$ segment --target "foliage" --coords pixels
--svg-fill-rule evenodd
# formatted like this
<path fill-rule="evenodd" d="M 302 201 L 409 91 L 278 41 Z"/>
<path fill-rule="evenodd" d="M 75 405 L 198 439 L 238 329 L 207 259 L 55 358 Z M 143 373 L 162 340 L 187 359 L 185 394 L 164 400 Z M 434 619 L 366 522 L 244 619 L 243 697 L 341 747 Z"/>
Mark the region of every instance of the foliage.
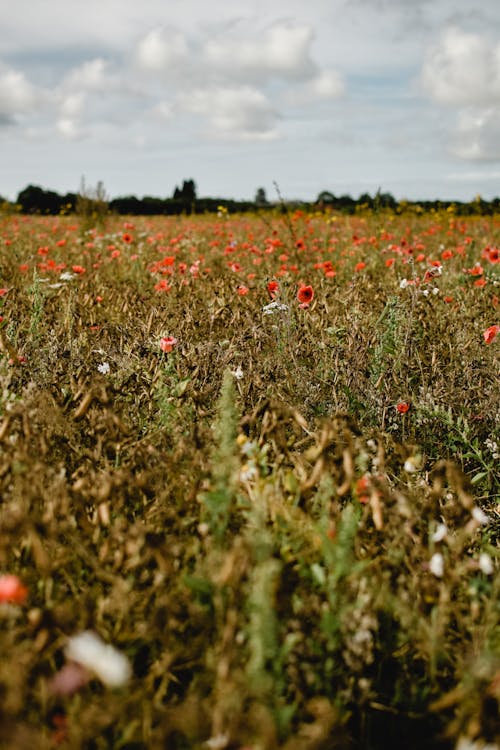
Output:
<path fill-rule="evenodd" d="M 0 743 L 2 747 L 140 748 L 144 747 L 312 750 L 325 748 L 448 747 L 500 740 L 499 474 L 500 432 L 498 272 L 499 218 L 458 218 L 454 212 L 391 212 L 381 206 L 350 216 L 281 207 L 254 215 L 230 214 L 221 203 L 218 215 L 126 219 L 104 213 L 92 227 L 88 217 L 0 215 L 0 575 L 18 576 L 21 583 L 14 600 L 0 586 Z M 96 672 L 72 690 L 60 688 L 68 638 L 90 629 L 126 656 L 133 674 L 126 687 L 107 687 Z"/>

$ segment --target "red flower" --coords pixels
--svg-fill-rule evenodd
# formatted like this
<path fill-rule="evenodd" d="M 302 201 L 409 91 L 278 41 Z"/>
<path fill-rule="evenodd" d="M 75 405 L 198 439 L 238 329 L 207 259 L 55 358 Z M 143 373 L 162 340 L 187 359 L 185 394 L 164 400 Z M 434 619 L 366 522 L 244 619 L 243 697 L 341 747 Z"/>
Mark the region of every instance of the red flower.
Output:
<path fill-rule="evenodd" d="M 175 337 L 171 336 L 162 337 L 160 341 L 160 348 L 163 352 L 167 353 L 171 352 L 174 346 L 177 345 L 178 341 Z"/>
<path fill-rule="evenodd" d="M 247 286 L 243 285 L 239 285 L 237 289 L 239 295 L 243 296 L 248 294 L 249 290 Z"/>
<path fill-rule="evenodd" d="M 312 300 L 314 296 L 314 291 L 312 286 L 308 285 L 301 285 L 298 290 L 297 295 L 298 300 L 301 304 L 308 305 Z"/>
<path fill-rule="evenodd" d="M 407 413 L 410 407 L 410 405 L 406 402 L 399 402 L 396 407 L 397 412 L 401 414 L 403 414 Z"/>
<path fill-rule="evenodd" d="M 85 273 L 85 268 L 79 265 L 73 265 L 72 268 L 73 272 L 77 274 L 81 274 Z"/>
<path fill-rule="evenodd" d="M 274 299 L 275 296 L 279 290 L 279 285 L 277 281 L 273 280 L 268 282 L 267 286 L 267 290 L 271 298 Z"/>
<path fill-rule="evenodd" d="M 483 336 L 486 344 L 491 344 L 497 335 L 500 331 L 500 325 L 492 325 L 484 331 Z"/>
<path fill-rule="evenodd" d="M 355 271 L 358 272 L 362 270 L 366 267 L 366 263 L 361 261 L 356 264 L 354 268 Z"/>
<path fill-rule="evenodd" d="M 133 240 L 133 239 L 132 235 L 126 232 L 122 234 L 122 239 L 125 243 L 130 244 Z"/>
<path fill-rule="evenodd" d="M 26 588 L 15 574 L 8 574 L 0 576 L 0 602 L 7 602 L 21 604 L 25 601 L 28 593 Z"/>

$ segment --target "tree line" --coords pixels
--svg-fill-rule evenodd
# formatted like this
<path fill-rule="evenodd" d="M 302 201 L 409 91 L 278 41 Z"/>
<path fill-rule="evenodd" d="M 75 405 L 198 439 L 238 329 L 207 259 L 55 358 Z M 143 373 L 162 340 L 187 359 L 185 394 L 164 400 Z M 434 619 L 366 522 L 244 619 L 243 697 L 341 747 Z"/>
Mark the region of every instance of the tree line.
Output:
<path fill-rule="evenodd" d="M 480 196 L 469 202 L 435 200 L 431 201 L 397 201 L 390 193 L 379 190 L 372 196 L 365 192 L 356 199 L 348 195 L 337 196 L 326 190 L 320 192 L 315 201 L 284 201 L 280 196 L 277 202 L 268 201 L 264 187 L 258 187 L 253 201 L 241 201 L 224 198 L 198 197 L 194 179 L 184 180 L 182 186 L 176 186 L 171 197 L 164 198 L 151 196 L 138 197 L 134 195 L 129 195 L 112 198 L 107 196 L 102 183 L 98 183 L 96 188 L 87 188 L 82 178 L 79 191 L 62 194 L 31 184 L 21 190 L 13 204 L 0 197 L 0 205 L 27 214 L 40 214 L 53 215 L 78 213 L 88 215 L 95 213 L 110 212 L 123 215 L 174 215 L 196 213 L 217 212 L 222 208 L 230 212 L 246 212 L 255 210 L 300 208 L 308 210 L 336 211 L 351 214 L 364 210 L 387 210 L 402 211 L 408 209 L 427 211 L 450 209 L 459 215 L 500 213 L 500 197 L 487 202 Z"/>

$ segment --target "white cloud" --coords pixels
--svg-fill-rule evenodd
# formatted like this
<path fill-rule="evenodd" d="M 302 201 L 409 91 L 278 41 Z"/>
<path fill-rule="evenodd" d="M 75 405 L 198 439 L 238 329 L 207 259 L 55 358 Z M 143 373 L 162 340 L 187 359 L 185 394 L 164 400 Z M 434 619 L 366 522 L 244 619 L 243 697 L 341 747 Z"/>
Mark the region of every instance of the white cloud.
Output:
<path fill-rule="evenodd" d="M 107 73 L 109 63 L 105 60 L 101 58 L 97 58 L 85 62 L 71 71 L 65 78 L 63 84 L 66 87 L 72 89 L 81 89 L 98 91 L 106 89 L 110 83 L 110 79 Z"/>
<path fill-rule="evenodd" d="M 466 32 L 458 28 L 448 28 L 443 34 L 437 44 L 427 53 L 422 70 L 422 81 L 425 91 L 437 102 L 448 104 L 468 105 L 475 104 L 486 104 L 492 101 L 500 102 L 500 43 L 491 41 L 487 36 Z"/>
<path fill-rule="evenodd" d="M 83 111 L 85 102 L 86 96 L 83 92 L 78 92 L 76 93 L 71 93 L 63 97 L 60 106 L 60 111 L 62 116 L 67 118 L 76 117 L 80 117 Z"/>
<path fill-rule="evenodd" d="M 311 79 L 303 83 L 300 83 L 288 90 L 285 95 L 285 101 L 295 106 L 299 106 L 319 101 L 326 101 L 338 98 L 344 94 L 346 89 L 344 81 L 341 75 L 336 70 L 323 70 Z"/>
<path fill-rule="evenodd" d="M 136 51 L 136 59 L 139 66 L 146 71 L 167 72 L 171 66 L 174 66 L 185 60 L 188 56 L 188 44 L 186 38 L 183 33 L 177 30 L 160 27 L 152 30 L 144 37 L 139 41 Z"/>
<path fill-rule="evenodd" d="M 436 45 L 429 50 L 424 60 L 421 77 L 423 88 L 431 98 L 438 103 L 457 108 L 457 118 L 449 149 L 454 156 L 464 160 L 491 161 L 500 160 L 500 41 L 494 41 L 487 34 L 471 33 L 455 27 L 445 29 Z"/>
<path fill-rule="evenodd" d="M 500 161 L 500 107 L 491 107 L 484 109 L 470 109 L 459 113 L 458 125 L 452 149 L 457 156 L 466 160 L 489 161 Z"/>
<path fill-rule="evenodd" d="M 301 78 L 314 74 L 317 68 L 310 55 L 310 48 L 314 35 L 312 27 L 308 25 L 284 23 L 276 23 L 262 33 L 254 31 L 253 36 L 242 34 L 239 27 L 232 31 L 227 30 L 217 38 L 208 40 L 203 46 L 203 57 L 207 64 L 229 77 L 233 75 L 246 75 L 251 77 L 264 78 L 270 77 Z"/>
<path fill-rule="evenodd" d="M 208 136 L 219 138 L 228 137 L 232 139 L 243 140 L 269 140 L 278 136 L 275 128 L 278 117 L 277 113 L 264 94 L 255 88 L 250 86 L 241 87 L 214 87 L 207 89 L 197 89 L 191 92 L 183 94 L 179 97 L 179 103 L 184 110 L 204 117 L 209 123 Z"/>
<path fill-rule="evenodd" d="M 35 87 L 30 83 L 22 72 L 11 69 L 5 69 L 0 72 L 0 116 L 7 118 L 14 117 L 19 114 L 27 113 L 33 109 L 37 101 L 39 95 Z"/>
<path fill-rule="evenodd" d="M 75 118 L 67 117 L 62 117 L 57 120 L 56 125 L 57 132 L 65 139 L 71 141 L 77 140 L 81 138 L 85 135 L 85 131 L 81 127 L 79 120 Z"/>

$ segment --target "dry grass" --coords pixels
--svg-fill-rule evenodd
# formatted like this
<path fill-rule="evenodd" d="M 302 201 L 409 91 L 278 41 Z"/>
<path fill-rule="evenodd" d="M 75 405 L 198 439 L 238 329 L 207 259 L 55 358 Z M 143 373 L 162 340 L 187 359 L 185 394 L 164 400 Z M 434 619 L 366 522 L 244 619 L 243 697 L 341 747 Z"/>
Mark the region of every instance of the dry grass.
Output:
<path fill-rule="evenodd" d="M 24 604 L 0 604 L 0 746 L 8 748 L 203 748 L 309 750 L 325 748 L 453 747 L 459 737 L 500 742 L 499 511 L 500 404 L 498 340 L 486 343 L 483 332 L 498 323 L 500 220 L 471 217 L 465 222 L 448 215 L 276 215 L 123 220 L 111 217 L 95 232 L 73 218 L 4 217 L 1 221 L 0 496 L 0 573 L 17 574 L 29 592 Z M 68 637 L 90 629 L 128 656 L 134 673 L 127 687 L 112 690 L 94 678 L 70 695 L 53 689 Z M 313 286 L 315 298 L 302 310 L 296 297 L 300 284 Z M 178 340 L 170 352 L 161 352 L 160 340 L 169 335 Z"/>

